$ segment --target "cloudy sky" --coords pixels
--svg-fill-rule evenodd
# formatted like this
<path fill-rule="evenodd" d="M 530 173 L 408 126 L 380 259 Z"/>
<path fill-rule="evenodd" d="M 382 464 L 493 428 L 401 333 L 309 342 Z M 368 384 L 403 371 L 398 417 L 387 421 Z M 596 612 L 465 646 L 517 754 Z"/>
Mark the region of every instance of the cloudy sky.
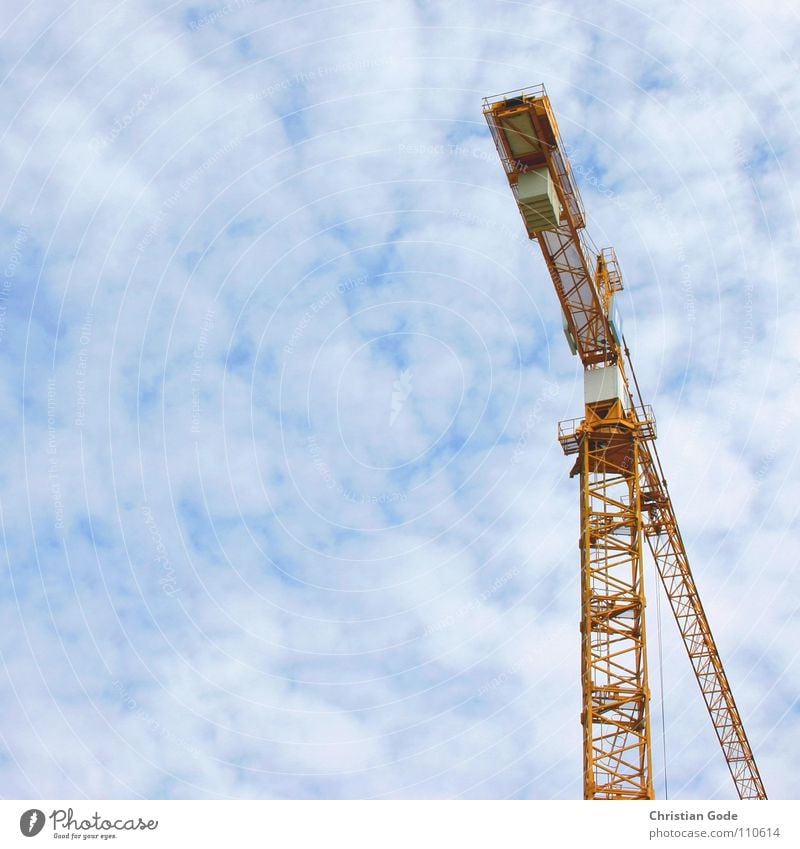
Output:
<path fill-rule="evenodd" d="M 480 111 L 483 96 L 545 82 L 581 189 L 594 242 L 615 246 L 626 282 L 620 308 L 642 388 L 659 421 L 659 448 L 699 586 L 770 797 L 795 796 L 800 728 L 798 521 L 798 145 L 800 21 L 790 2 L 476 2 L 230 0 L 219 5 L 143 0 L 52 5 L 6 0 L 0 13 L 3 199 L 0 223 L 0 390 L 2 394 L 0 796 L 57 798 L 575 798 L 581 795 L 578 611 L 578 492 L 556 439 L 556 422 L 582 413 L 582 374 L 561 333 L 558 305 L 538 249 L 528 241 Z M 676 798 L 731 798 L 735 793 L 673 621 L 648 565 L 656 792 Z"/>

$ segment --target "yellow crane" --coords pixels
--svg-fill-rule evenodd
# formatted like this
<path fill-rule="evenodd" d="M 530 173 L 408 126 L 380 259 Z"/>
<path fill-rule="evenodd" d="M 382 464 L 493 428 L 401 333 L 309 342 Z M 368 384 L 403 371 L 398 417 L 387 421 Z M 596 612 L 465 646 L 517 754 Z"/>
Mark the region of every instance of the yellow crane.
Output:
<path fill-rule="evenodd" d="M 615 308 L 615 296 L 623 287 L 614 249 L 596 250 L 586 234 L 584 209 L 546 92 L 541 85 L 484 99 L 483 110 L 530 239 L 538 241 L 560 302 L 567 341 L 584 366 L 585 416 L 559 424 L 558 438 L 565 454 L 577 457 L 570 476 L 580 476 L 581 656 L 584 797 L 588 799 L 653 799 L 653 790 L 643 575 L 643 546 L 646 541 L 657 568 L 739 797 L 765 800 L 766 794 L 696 587 L 655 444 L 656 428 L 651 407 L 644 405 Z"/>

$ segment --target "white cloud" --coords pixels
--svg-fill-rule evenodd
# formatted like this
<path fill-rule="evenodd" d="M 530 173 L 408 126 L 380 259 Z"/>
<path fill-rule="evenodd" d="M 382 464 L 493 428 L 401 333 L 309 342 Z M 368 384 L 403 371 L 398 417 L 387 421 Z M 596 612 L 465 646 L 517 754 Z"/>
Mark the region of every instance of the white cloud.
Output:
<path fill-rule="evenodd" d="M 575 797 L 580 791 L 577 488 L 556 439 L 556 421 L 581 413 L 581 375 L 563 340 L 556 299 L 536 246 L 527 242 L 480 112 L 482 96 L 545 80 L 580 183 L 595 242 L 615 245 L 626 277 L 625 328 L 647 401 L 654 403 L 660 426 L 660 449 L 703 597 L 772 797 L 792 796 L 795 765 L 784 741 L 797 733 L 796 572 L 790 559 L 797 457 L 791 424 L 797 401 L 795 254 L 798 176 L 795 69 L 787 56 L 799 37 L 795 17 L 778 3 L 771 18 L 745 3 L 719 13 L 705 7 L 609 4 L 356 3 L 333 7 L 251 2 L 164 9 L 144 1 L 113 10 L 76 7 L 53 21 L 23 3 L 4 9 L 9 31 L 2 88 L 9 115 L 0 155 L 10 177 L 4 207 L 6 303 L 0 345 L 4 424 L 2 524 L 9 564 L 0 598 L 7 636 L 0 648 L 9 678 L 0 698 L 6 722 L 0 788 L 9 797 Z M 662 610 L 669 777 L 673 797 L 729 797 L 733 790 L 669 613 Z M 393 386 L 406 370 L 412 387 L 394 416 Z M 654 632 L 653 580 L 648 615 Z"/>

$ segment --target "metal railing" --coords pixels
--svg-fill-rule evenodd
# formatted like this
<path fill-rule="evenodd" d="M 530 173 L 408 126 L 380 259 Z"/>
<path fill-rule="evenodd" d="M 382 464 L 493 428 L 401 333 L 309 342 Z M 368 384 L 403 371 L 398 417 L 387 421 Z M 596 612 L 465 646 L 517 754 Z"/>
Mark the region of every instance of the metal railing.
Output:
<path fill-rule="evenodd" d="M 535 85 L 482 98 L 484 111 L 489 110 L 494 104 L 518 99 L 522 101 L 536 99 L 546 96 L 544 84 L 539 84 Z"/>

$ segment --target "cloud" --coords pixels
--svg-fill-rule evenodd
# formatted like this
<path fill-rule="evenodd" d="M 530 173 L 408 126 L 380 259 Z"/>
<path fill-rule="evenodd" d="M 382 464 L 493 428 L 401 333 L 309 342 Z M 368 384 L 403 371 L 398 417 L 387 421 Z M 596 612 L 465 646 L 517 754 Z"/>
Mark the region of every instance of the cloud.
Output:
<path fill-rule="evenodd" d="M 797 213 L 796 19 L 778 3 L 771 18 L 747 3 L 726 9 L 607 4 L 435 3 L 303 4 L 246 2 L 164 8 L 142 0 L 116 9 L 72 7 L 53 20 L 32 4 L 7 7 L 8 49 L 0 69 L 8 117 L 0 148 L 8 179 L 0 231 L 0 381 L 3 403 L 0 509 L 5 561 L 0 599 L 4 622 L 0 788 L 6 797 L 88 798 L 567 798 L 580 796 L 577 489 L 556 439 L 556 422 L 582 413 L 582 376 L 563 339 L 556 298 L 535 244 L 528 243 L 481 114 L 481 97 L 544 80 L 557 113 L 596 242 L 615 245 L 626 279 L 620 307 L 642 387 L 659 420 L 659 448 L 702 595 L 771 797 L 794 794 L 797 682 L 797 576 L 791 559 L 797 453 L 792 440 L 798 385 L 794 278 Z M 672 797 L 729 798 L 734 791 L 665 603 L 657 627 L 655 577 L 648 574 L 654 728 L 660 736 L 662 669 L 668 777 Z M 652 753 L 663 791 L 661 736 Z"/>

